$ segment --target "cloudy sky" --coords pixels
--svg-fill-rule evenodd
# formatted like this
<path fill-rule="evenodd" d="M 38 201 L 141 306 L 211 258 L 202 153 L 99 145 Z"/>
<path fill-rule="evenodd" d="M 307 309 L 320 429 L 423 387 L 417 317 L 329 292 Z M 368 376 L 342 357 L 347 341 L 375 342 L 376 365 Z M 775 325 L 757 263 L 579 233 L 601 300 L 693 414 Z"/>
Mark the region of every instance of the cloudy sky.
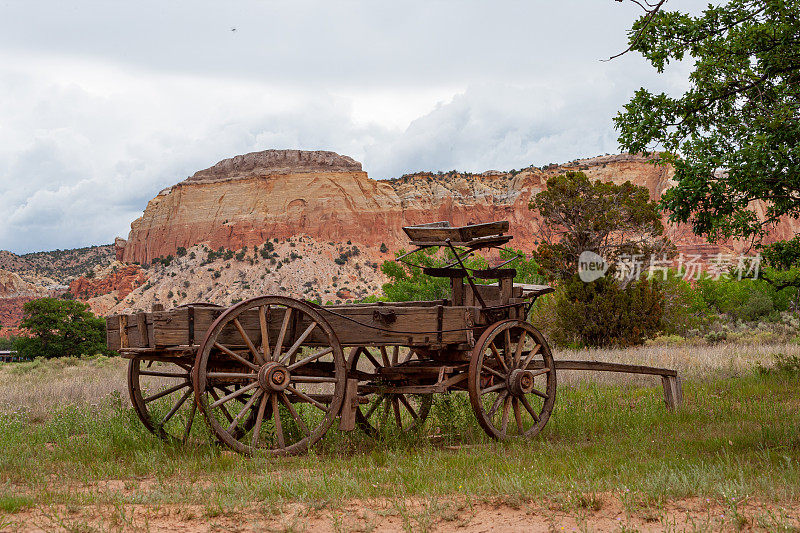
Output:
<path fill-rule="evenodd" d="M 600 61 L 625 48 L 627 29 L 639 13 L 636 5 L 609 0 L 441 1 L 220 1 L 0 0 L 0 247 L 17 253 L 109 243 L 116 235 L 127 236 L 130 224 L 158 191 L 228 156 L 272 148 L 326 149 L 359 159 L 372 178 L 388 178 L 419 170 L 482 170 L 519 168 L 619 151 L 611 119 L 639 86 L 676 93 L 686 88 L 688 65 L 678 65 L 660 76 L 632 53 L 610 62 Z M 690 0 L 670 0 L 671 10 L 699 5 Z"/>

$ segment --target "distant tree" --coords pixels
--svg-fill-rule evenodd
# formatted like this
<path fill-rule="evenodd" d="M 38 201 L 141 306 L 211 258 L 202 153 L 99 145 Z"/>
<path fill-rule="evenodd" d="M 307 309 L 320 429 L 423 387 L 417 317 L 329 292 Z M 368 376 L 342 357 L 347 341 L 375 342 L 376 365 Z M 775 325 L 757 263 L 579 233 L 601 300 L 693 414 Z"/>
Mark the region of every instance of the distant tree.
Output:
<path fill-rule="evenodd" d="M 595 252 L 611 263 L 623 254 L 648 256 L 652 254 L 669 253 L 672 244 L 663 236 L 664 230 L 656 203 L 650 200 L 648 189 L 626 182 L 619 186 L 611 182 L 591 182 L 583 172 L 569 172 L 547 180 L 547 188 L 533 197 L 528 207 L 540 215 L 535 232 L 537 247 L 534 256 L 543 269 L 556 279 L 568 279 L 577 272 L 579 254 L 585 251 Z"/>
<path fill-rule="evenodd" d="M 89 355 L 99 353 L 108 353 L 105 342 L 105 324 L 103 319 L 95 317 L 89 310 L 88 305 L 75 300 L 67 300 L 52 298 L 45 298 L 27 302 L 23 308 L 23 318 L 20 324 L 31 336 L 18 339 L 16 346 L 21 356 L 29 358 L 40 357 L 51 358 L 55 357 Z"/>

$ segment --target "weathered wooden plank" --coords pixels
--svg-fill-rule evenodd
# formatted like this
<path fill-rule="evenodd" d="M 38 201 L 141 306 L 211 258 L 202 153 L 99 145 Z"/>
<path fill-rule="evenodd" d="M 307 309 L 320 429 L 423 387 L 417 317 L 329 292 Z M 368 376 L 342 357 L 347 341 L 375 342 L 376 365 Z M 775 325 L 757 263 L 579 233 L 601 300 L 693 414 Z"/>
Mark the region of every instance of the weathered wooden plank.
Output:
<path fill-rule="evenodd" d="M 119 323 L 120 347 L 122 349 L 130 347 L 129 339 L 127 331 L 128 323 L 128 315 L 121 315 Z"/>
<path fill-rule="evenodd" d="M 557 370 L 586 370 L 616 372 L 668 376 L 677 377 L 677 370 L 646 366 L 594 361 L 555 360 L 555 365 Z"/>
<path fill-rule="evenodd" d="M 458 227 L 445 226 L 440 223 L 403 227 L 404 231 L 411 241 L 443 241 L 447 239 L 461 242 L 483 237 L 494 236 L 507 232 L 509 229 L 509 221 L 497 221 L 487 223 L 475 224 Z"/>
<path fill-rule="evenodd" d="M 341 413 L 339 429 L 343 431 L 351 431 L 355 429 L 356 425 L 356 412 L 358 405 L 358 379 L 348 379 L 346 382 L 346 386 L 344 398 L 341 409 Z"/>
<path fill-rule="evenodd" d="M 137 328 L 139 337 L 139 341 L 137 345 L 141 347 L 149 347 L 149 334 L 148 330 L 146 314 L 144 313 L 137 313 L 136 316 Z"/>

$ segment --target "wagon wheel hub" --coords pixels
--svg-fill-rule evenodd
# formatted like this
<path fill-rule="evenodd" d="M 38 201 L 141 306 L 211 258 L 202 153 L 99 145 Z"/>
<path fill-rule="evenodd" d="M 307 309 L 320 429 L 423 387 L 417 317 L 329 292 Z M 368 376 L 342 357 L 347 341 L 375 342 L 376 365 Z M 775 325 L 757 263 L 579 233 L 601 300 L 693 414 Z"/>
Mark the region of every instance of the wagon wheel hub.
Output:
<path fill-rule="evenodd" d="M 291 375 L 288 369 L 283 365 L 277 362 L 270 362 L 260 367 L 258 374 L 258 379 L 260 387 L 265 391 L 276 392 L 285 390 L 291 382 Z"/>
<path fill-rule="evenodd" d="M 529 370 L 517 369 L 511 370 L 511 372 L 508 377 L 508 390 L 515 396 L 520 396 L 531 393 L 534 388 L 535 381 L 533 372 Z"/>

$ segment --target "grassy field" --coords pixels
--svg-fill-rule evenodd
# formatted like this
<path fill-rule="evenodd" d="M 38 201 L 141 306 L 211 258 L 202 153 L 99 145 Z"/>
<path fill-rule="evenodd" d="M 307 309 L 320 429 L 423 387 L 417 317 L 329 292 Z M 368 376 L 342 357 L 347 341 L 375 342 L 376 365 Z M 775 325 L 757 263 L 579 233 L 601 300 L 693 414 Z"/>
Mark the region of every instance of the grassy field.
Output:
<path fill-rule="evenodd" d="M 660 384 L 654 378 L 562 373 L 554 415 L 541 435 L 531 442 L 492 443 L 477 426 L 465 396 L 439 397 L 423 433 L 411 436 L 386 435 L 379 443 L 357 432 L 345 434 L 333 431 L 307 456 L 277 459 L 240 457 L 212 444 L 182 448 L 165 445 L 145 431 L 130 407 L 124 387 L 125 360 L 100 358 L 0 365 L 0 530 L 233 530 L 454 530 L 461 527 L 529 530 L 757 530 L 792 531 L 800 524 L 800 345 L 765 346 L 653 347 L 620 351 L 559 352 L 557 358 L 583 357 L 675 367 L 684 377 L 685 408 L 675 413 L 666 411 Z"/>

